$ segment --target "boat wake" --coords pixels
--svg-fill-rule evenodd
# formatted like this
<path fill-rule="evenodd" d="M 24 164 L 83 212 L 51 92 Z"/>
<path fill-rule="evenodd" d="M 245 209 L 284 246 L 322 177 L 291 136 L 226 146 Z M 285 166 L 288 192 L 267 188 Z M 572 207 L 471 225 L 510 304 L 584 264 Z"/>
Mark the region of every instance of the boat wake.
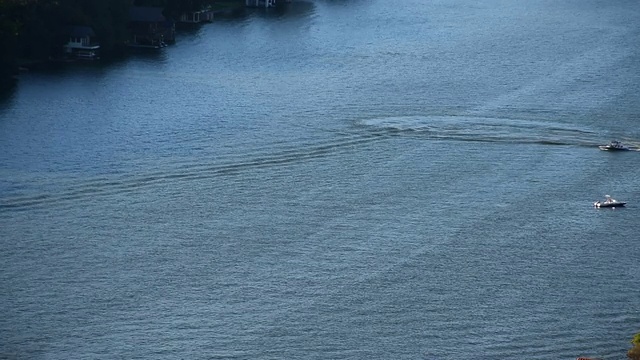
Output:
<path fill-rule="evenodd" d="M 320 159 L 343 152 L 349 152 L 373 142 L 386 140 L 379 134 L 354 134 L 344 133 L 337 138 L 325 141 L 298 141 L 287 147 L 258 149 L 254 152 L 246 152 L 218 157 L 209 161 L 198 159 L 194 162 L 184 162 L 166 163 L 157 170 L 138 173 L 108 174 L 103 177 L 88 179 L 80 177 L 76 179 L 72 176 L 61 178 L 50 177 L 46 179 L 46 184 L 37 179 L 24 183 L 14 192 L 8 191 L 0 196 L 0 214 L 6 211 L 16 211 L 53 204 L 86 200 L 98 196 L 108 196 L 131 193 L 143 188 L 183 181 L 196 181 L 207 180 L 225 176 L 235 176 L 258 171 L 259 169 L 285 167 L 289 165 Z"/>
<path fill-rule="evenodd" d="M 521 143 L 552 145 L 595 146 L 602 144 L 602 134 L 589 129 L 569 124 L 555 122 L 468 116 L 426 116 L 416 115 L 365 119 L 358 122 L 359 126 L 369 127 L 378 131 L 382 129 L 392 132 L 397 132 L 412 136 L 416 136 L 429 139 L 486 142 Z"/>

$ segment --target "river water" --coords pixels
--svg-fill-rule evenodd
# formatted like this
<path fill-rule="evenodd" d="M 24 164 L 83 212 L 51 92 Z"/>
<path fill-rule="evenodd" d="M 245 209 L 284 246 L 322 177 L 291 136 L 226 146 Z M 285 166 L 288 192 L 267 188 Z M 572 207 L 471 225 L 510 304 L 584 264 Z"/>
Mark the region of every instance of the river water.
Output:
<path fill-rule="evenodd" d="M 17 89 L 0 100 L 0 358 L 26 359 L 574 359 L 580 355 L 623 360 L 634 333 L 640 331 L 640 153 L 599 151 L 597 146 L 616 138 L 630 145 L 640 145 L 640 2 L 630 0 L 432 1 L 297 0 L 281 10 L 256 10 L 179 33 L 176 44 L 154 53 L 138 52 L 118 62 L 71 66 L 54 71 L 22 73 Z M 608 194 L 629 203 L 625 209 L 594 209 L 590 204 Z"/>

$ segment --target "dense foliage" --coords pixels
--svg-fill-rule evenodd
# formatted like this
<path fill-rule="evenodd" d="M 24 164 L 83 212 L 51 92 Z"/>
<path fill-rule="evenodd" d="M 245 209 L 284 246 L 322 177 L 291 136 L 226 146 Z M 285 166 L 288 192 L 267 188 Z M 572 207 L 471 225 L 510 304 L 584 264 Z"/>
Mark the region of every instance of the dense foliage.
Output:
<path fill-rule="evenodd" d="M 21 62 L 30 61 L 40 61 L 61 55 L 63 50 L 62 46 L 68 39 L 68 26 L 73 25 L 83 25 L 92 27 L 101 46 L 101 55 L 108 57 L 119 52 L 127 38 L 127 25 L 130 6 L 152 6 L 164 8 L 165 16 L 176 19 L 184 12 L 201 9 L 219 2 L 215 0 L 0 0 L 0 46 L 2 50 L 0 57 L 0 82 L 11 77 Z"/>
<path fill-rule="evenodd" d="M 634 360 L 640 360 L 640 333 L 636 333 L 638 334 L 635 334 L 631 342 L 634 345 L 633 348 L 628 351 L 627 356 L 629 359 Z"/>
<path fill-rule="evenodd" d="M 0 49 L 3 49 L 0 52 L 0 85 L 4 85 L 11 77 L 17 66 L 16 57 L 17 59 L 17 40 L 21 25 L 17 16 L 16 12 L 18 8 L 18 4 L 11 3 L 4 0 L 0 0 Z"/>
<path fill-rule="evenodd" d="M 114 45 L 125 40 L 126 36 L 126 24 L 128 16 L 128 10 L 131 5 L 131 0 L 24 0 L 1 0 L 2 16 L 6 21 L 14 26 L 14 35 L 11 44 L 15 53 L 20 58 L 25 59 L 40 60 L 59 55 L 62 50 L 62 46 L 68 37 L 68 25 L 86 25 L 94 28 L 103 47 L 108 54 L 113 49 Z M 3 45 L 8 43 L 3 41 Z"/>

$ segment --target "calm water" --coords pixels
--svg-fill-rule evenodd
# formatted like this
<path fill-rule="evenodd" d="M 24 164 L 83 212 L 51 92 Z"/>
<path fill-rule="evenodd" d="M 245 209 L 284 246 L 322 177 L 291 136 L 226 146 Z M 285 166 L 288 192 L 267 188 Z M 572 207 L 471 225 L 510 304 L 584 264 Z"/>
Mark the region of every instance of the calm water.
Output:
<path fill-rule="evenodd" d="M 283 10 L 250 12 L 240 18 L 220 20 L 180 35 L 177 44 L 156 53 L 139 53 L 114 64 L 84 65 L 47 73 L 24 73 L 16 90 L 0 101 L 0 358 L 25 359 L 574 359 L 580 355 L 624 360 L 632 335 L 640 330 L 640 152 L 607 153 L 596 147 L 614 138 L 640 146 L 640 2 L 620 0 L 443 1 L 317 0 L 296 1 Z M 590 204 L 608 194 L 630 203 L 626 209 L 593 209 Z"/>

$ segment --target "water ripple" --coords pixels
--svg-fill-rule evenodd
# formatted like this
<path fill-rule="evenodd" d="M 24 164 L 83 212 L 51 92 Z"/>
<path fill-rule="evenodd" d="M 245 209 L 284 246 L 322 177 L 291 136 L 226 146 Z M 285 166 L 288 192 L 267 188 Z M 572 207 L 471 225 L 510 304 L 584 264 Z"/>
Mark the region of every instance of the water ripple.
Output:
<path fill-rule="evenodd" d="M 201 180 L 241 173 L 252 169 L 273 167 L 308 161 L 347 151 L 351 151 L 360 146 L 373 142 L 384 140 L 386 138 L 377 134 L 364 134 L 366 135 L 344 136 L 337 140 L 314 143 L 297 143 L 295 148 L 284 149 L 277 152 L 266 151 L 257 153 L 234 154 L 232 161 L 221 161 L 217 164 L 189 163 L 175 163 L 167 170 L 137 174 L 128 174 L 87 180 L 79 183 L 69 184 L 62 180 L 60 184 L 53 187 L 61 190 L 55 193 L 51 192 L 35 194 L 7 196 L 0 199 L 0 211 L 20 210 L 59 202 L 76 201 L 96 196 L 125 193 L 164 182 Z"/>

